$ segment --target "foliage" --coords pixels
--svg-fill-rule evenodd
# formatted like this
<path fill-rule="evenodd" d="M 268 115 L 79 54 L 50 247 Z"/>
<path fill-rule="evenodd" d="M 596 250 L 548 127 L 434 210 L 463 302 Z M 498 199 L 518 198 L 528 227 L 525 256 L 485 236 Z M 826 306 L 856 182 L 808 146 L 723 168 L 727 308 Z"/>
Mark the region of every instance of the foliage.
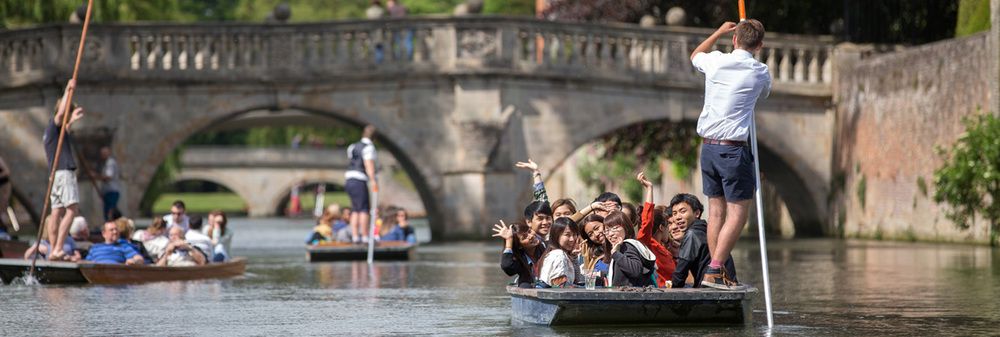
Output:
<path fill-rule="evenodd" d="M 991 26 L 990 7 L 990 0 L 961 0 L 959 6 L 958 17 L 955 32 L 955 37 L 960 37 L 974 34 L 982 31 L 989 30 Z"/>
<path fill-rule="evenodd" d="M 485 0 L 483 11 L 484 14 L 524 15 L 535 15 L 535 0 Z"/>
<path fill-rule="evenodd" d="M 637 124 L 622 128 L 601 138 L 596 157 L 581 164 L 579 171 L 581 178 L 588 186 L 614 191 L 621 191 L 627 199 L 636 201 L 642 199 L 642 187 L 634 178 L 638 170 L 644 170 L 651 181 L 655 182 L 661 179 L 661 159 L 670 159 L 674 164 L 672 170 L 678 178 L 687 179 L 696 165 L 698 145 L 699 139 L 690 125 L 673 123 L 668 121 L 657 121 Z"/>
<path fill-rule="evenodd" d="M 946 216 L 962 229 L 968 229 L 978 214 L 990 224 L 991 244 L 996 245 L 1000 234 L 1000 119 L 992 115 L 978 115 L 974 117 L 965 119 L 967 131 L 962 134 L 951 149 L 938 148 L 939 153 L 947 162 L 934 173 L 935 190 L 934 197 L 935 202 L 949 204 L 952 208 L 946 211 Z"/>
<path fill-rule="evenodd" d="M 866 206 L 866 197 L 867 193 L 866 189 L 867 187 L 866 178 L 863 174 L 860 179 L 857 183 L 856 194 L 860 206 L 863 211 Z"/>
<path fill-rule="evenodd" d="M 264 127 L 247 129 L 198 133 L 188 138 L 184 145 L 221 145 L 259 147 L 283 147 L 291 145 L 296 136 L 301 136 L 301 146 L 342 147 L 358 140 L 361 136 L 360 129 L 351 127 L 282 126 L 284 127 Z"/>

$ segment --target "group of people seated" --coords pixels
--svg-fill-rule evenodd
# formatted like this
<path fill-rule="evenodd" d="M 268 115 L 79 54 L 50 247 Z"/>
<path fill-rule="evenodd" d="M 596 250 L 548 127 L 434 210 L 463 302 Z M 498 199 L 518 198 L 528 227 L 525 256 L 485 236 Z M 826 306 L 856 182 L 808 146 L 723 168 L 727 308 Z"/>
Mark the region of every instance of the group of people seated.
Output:
<path fill-rule="evenodd" d="M 350 218 L 351 208 L 342 208 L 337 204 L 330 204 L 324 211 L 307 239 L 306 244 L 313 245 L 332 242 L 347 243 L 354 242 L 350 227 L 347 222 Z M 412 244 L 416 243 L 416 238 L 413 227 L 409 223 L 408 213 L 404 208 L 390 205 L 377 211 L 380 216 L 376 218 L 375 237 L 376 241 L 391 241 L 406 242 Z"/>
<path fill-rule="evenodd" d="M 69 252 L 65 260 L 74 262 L 85 261 L 96 263 L 138 265 L 145 264 L 163 266 L 190 266 L 203 265 L 207 263 L 227 261 L 234 232 L 227 227 L 228 219 L 224 211 L 218 210 L 209 213 L 206 225 L 200 216 L 186 214 L 186 205 L 179 200 L 172 204 L 171 213 L 161 218 L 155 218 L 146 229 L 136 231 L 134 220 L 124 217 L 114 217 L 103 225 L 101 232 L 102 242 L 93 243 L 89 240 L 90 232 L 84 217 L 75 217 L 62 251 Z M 25 252 L 25 259 L 32 259 L 36 253 L 43 259 L 52 250 L 45 230 L 40 240 Z"/>
<path fill-rule="evenodd" d="M 654 204 L 652 184 L 641 171 L 636 178 L 644 187 L 644 203 L 638 207 L 624 202 L 614 193 L 604 192 L 580 210 L 572 199 L 559 199 L 550 203 L 536 163 L 529 161 L 525 163 L 518 163 L 516 167 L 531 169 L 534 175 L 534 200 L 524 209 L 524 219 L 509 224 L 501 221 L 493 226 L 494 236 L 502 239 L 505 244 L 500 263 L 501 268 L 508 276 L 515 276 L 513 283 L 519 287 L 583 287 L 588 276 L 598 285 L 608 287 L 649 287 L 668 288 L 701 287 L 703 278 L 711 260 L 708 245 L 706 221 L 701 219 L 704 209 L 697 197 L 685 193 L 677 194 L 666 204 Z M 731 256 L 724 265 L 736 276 Z"/>

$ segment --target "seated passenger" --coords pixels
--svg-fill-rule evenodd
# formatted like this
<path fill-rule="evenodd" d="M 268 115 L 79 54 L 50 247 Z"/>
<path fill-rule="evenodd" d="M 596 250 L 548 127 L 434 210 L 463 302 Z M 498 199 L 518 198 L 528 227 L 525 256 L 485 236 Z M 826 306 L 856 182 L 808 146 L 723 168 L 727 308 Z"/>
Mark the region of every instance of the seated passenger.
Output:
<path fill-rule="evenodd" d="M 166 247 L 169 243 L 169 239 L 167 238 L 166 223 L 162 218 L 155 218 L 147 229 L 138 231 L 131 237 L 135 241 L 139 241 L 147 252 L 153 261 L 157 261 L 161 258 L 165 251 Z"/>
<path fill-rule="evenodd" d="M 386 212 L 387 213 L 383 222 L 384 232 L 387 234 L 381 236 L 381 241 L 405 241 L 413 245 L 416 241 L 413 228 L 409 226 L 407 213 L 405 209 L 398 207 L 389 207 Z M 380 234 L 383 230 L 380 228 Z"/>
<path fill-rule="evenodd" d="M 134 240 L 133 237 L 135 230 L 135 224 L 130 218 L 120 217 L 113 221 L 116 225 L 118 229 L 120 238 L 138 250 L 144 259 L 146 264 L 151 264 L 155 262 L 145 248 L 142 242 L 138 240 Z"/>
<path fill-rule="evenodd" d="M 605 235 L 604 221 L 604 217 L 591 213 L 584 218 L 578 223 L 578 227 L 582 229 L 581 235 L 585 244 L 581 246 L 580 256 L 582 256 L 581 271 L 585 273 L 595 271 L 599 271 L 601 276 L 597 283 L 604 284 L 609 271 L 609 266 L 611 262 L 611 246 L 608 242 Z"/>
<path fill-rule="evenodd" d="M 645 201 L 641 209 L 641 224 L 637 235 L 637 240 L 644 245 L 652 252 L 655 257 L 657 278 L 657 287 L 667 287 L 668 283 L 671 279 L 676 267 L 673 255 L 662 242 L 668 237 L 665 218 L 663 214 L 657 211 L 653 201 L 653 196 L 652 183 L 646 177 L 644 172 L 640 172 L 636 178 L 644 188 L 644 195 Z"/>
<path fill-rule="evenodd" d="M 212 262 L 221 262 L 229 260 L 229 254 L 233 236 L 233 232 L 228 226 L 228 218 L 224 212 L 220 210 L 216 210 L 209 214 L 210 238 L 213 245 Z"/>
<path fill-rule="evenodd" d="M 90 232 L 89 227 L 84 217 L 80 216 L 74 217 L 74 218 L 70 228 L 69 235 L 74 241 L 76 250 L 80 256 L 86 256 L 93 243 L 89 240 L 90 236 Z"/>
<path fill-rule="evenodd" d="M 544 248 L 545 241 L 548 240 L 549 231 L 553 220 L 551 207 L 547 201 L 533 201 L 524 209 L 524 218 L 534 232 L 539 235 L 539 239 L 542 243 Z"/>
<path fill-rule="evenodd" d="M 672 198 L 669 207 L 671 211 L 675 229 L 684 233 L 676 258 L 676 268 L 672 278 L 672 288 L 682 288 L 688 285 L 696 288 L 701 287 L 704 274 L 710 263 L 711 257 L 708 247 L 707 234 L 707 222 L 700 218 L 704 209 L 698 198 L 690 194 L 678 194 Z M 731 256 L 724 264 L 728 270 L 736 271 Z M 694 283 L 688 283 L 687 279 L 691 279 Z M 736 280 L 735 271 L 732 279 Z"/>
<path fill-rule="evenodd" d="M 169 228 L 169 238 L 170 242 L 167 246 L 163 255 L 157 262 L 157 266 L 165 266 L 176 267 L 204 265 L 206 261 L 205 255 L 197 248 L 185 240 L 186 235 L 182 227 L 178 226 L 174 226 Z M 192 232 L 189 229 L 188 234 Z"/>
<path fill-rule="evenodd" d="M 93 244 L 85 260 L 97 263 L 112 264 L 124 264 L 129 265 L 144 264 L 144 259 L 137 249 L 124 240 L 120 238 L 117 226 L 114 222 L 108 222 L 104 224 L 102 231 L 103 243 Z"/>
<path fill-rule="evenodd" d="M 23 257 L 27 260 L 30 260 L 34 258 L 34 254 L 38 253 L 40 259 L 46 259 L 51 251 L 51 243 L 48 239 L 48 231 L 42 231 L 41 233 L 40 240 L 26 250 Z M 60 260 L 67 261 L 78 261 L 81 259 L 81 255 L 76 250 L 76 244 L 72 236 L 68 236 L 64 242 L 63 247 L 63 252 L 72 252 L 71 255 L 67 255 Z"/>
<path fill-rule="evenodd" d="M 550 239 L 546 251 L 541 259 L 537 280 L 551 287 L 570 287 L 583 279 L 579 266 L 572 257 L 572 252 L 577 246 L 579 235 L 576 224 L 569 217 L 562 217 L 555 220 L 551 226 Z"/>
<path fill-rule="evenodd" d="M 656 256 L 644 245 L 635 239 L 635 234 L 631 222 L 623 212 L 613 210 L 605 219 L 604 223 L 607 239 L 612 245 L 612 259 L 608 278 L 612 287 L 627 286 L 641 287 L 648 286 L 655 286 Z"/>
<path fill-rule="evenodd" d="M 498 237 L 504 240 L 505 244 L 500 263 L 501 269 L 509 276 L 517 275 L 513 283 L 522 288 L 534 288 L 535 276 L 535 265 L 544 251 L 538 237 L 525 222 L 519 221 L 507 226 L 501 219 L 500 224 L 496 224 L 493 229 L 495 233 L 492 237 Z"/>
<path fill-rule="evenodd" d="M 338 204 L 330 204 L 327 208 L 325 214 L 329 214 L 329 221 L 333 234 L 334 241 L 343 241 L 345 242 L 350 241 L 350 229 L 347 220 L 349 220 L 349 208 L 347 218 L 343 215 L 344 213 Z"/>
<path fill-rule="evenodd" d="M 211 238 L 206 235 L 202 234 L 202 228 L 203 224 L 201 216 L 194 215 L 190 217 L 189 224 L 189 229 L 185 232 L 184 237 L 185 241 L 200 251 L 205 256 L 211 256 L 214 251 Z"/>

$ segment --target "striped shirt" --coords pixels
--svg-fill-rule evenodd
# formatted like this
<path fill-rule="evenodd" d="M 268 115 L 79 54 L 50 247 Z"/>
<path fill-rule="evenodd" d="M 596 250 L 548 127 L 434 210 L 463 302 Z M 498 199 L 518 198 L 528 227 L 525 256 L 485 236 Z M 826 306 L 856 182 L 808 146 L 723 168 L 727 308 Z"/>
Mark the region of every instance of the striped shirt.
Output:
<path fill-rule="evenodd" d="M 120 239 L 112 244 L 100 243 L 94 244 L 91 248 L 85 260 L 91 261 L 96 263 L 115 264 L 123 264 L 129 259 L 140 254 L 134 247 L 124 240 Z"/>

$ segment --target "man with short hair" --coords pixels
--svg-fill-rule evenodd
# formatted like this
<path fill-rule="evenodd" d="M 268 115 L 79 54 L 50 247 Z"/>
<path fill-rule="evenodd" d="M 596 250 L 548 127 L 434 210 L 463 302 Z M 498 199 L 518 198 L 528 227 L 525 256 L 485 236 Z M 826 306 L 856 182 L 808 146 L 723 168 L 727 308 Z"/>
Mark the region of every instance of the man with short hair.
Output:
<path fill-rule="evenodd" d="M 747 142 L 753 127 L 754 109 L 758 98 L 770 94 L 771 80 L 767 66 L 754 59 L 753 54 L 763 47 L 764 27 L 758 20 L 750 19 L 737 24 L 728 21 L 695 49 L 691 55 L 692 64 L 699 71 L 705 74 L 705 102 L 697 124 L 697 132 L 703 139 L 701 158 L 703 192 L 709 199 L 709 208 L 707 237 L 711 258 L 709 266 L 705 272 L 704 285 L 721 289 L 738 289 L 742 287 L 735 279 L 734 270 L 728 270 L 723 264 L 728 259 L 748 217 L 749 203 L 754 194 L 756 186 L 754 167 L 754 156 Z M 728 32 L 735 32 L 732 40 L 734 48 L 733 53 L 709 52 L 720 37 Z"/>
<path fill-rule="evenodd" d="M 144 264 L 144 259 L 138 250 L 127 242 L 119 237 L 119 232 L 117 226 L 113 221 L 105 223 L 102 231 L 103 243 L 93 244 L 85 260 L 96 263 L 133 265 L 138 264 Z"/>
<path fill-rule="evenodd" d="M 169 229 L 169 241 L 162 255 L 155 264 L 159 266 L 174 266 L 178 267 L 203 265 L 207 263 L 207 257 L 195 247 L 184 239 L 186 234 L 178 225 Z M 187 231 L 188 234 L 197 231 Z"/>
<path fill-rule="evenodd" d="M 676 267 L 671 279 L 673 288 L 683 288 L 687 284 L 686 280 L 690 278 L 694 281 L 691 286 L 696 288 L 702 286 L 704 274 L 711 261 L 707 237 L 707 222 L 700 218 L 704 210 L 702 204 L 694 195 L 684 193 L 673 196 L 668 207 L 671 211 L 672 221 L 677 228 L 684 232 L 675 256 Z M 724 262 L 724 266 L 733 271 L 732 278 L 736 279 L 734 264 L 731 257 Z"/>
<path fill-rule="evenodd" d="M 79 212 L 78 208 L 79 196 L 76 172 L 77 168 L 73 154 L 74 139 L 69 131 L 70 127 L 84 116 L 84 110 L 66 99 L 75 89 L 75 80 L 71 79 L 67 84 L 63 97 L 57 102 L 56 111 L 45 130 L 43 139 L 48 165 L 49 173 L 55 167 L 50 198 L 52 213 L 46 226 L 48 237 L 56 238 L 53 243 L 53 251 L 47 257 L 51 260 L 61 260 L 73 252 L 63 252 L 63 246 L 68 235 L 70 225 Z M 66 128 L 63 144 L 59 149 L 58 142 L 64 126 Z M 64 116 L 72 110 L 67 122 L 63 126 Z M 54 162 L 57 149 L 59 150 L 59 162 Z"/>
<path fill-rule="evenodd" d="M 171 214 L 163 216 L 163 220 L 167 223 L 167 227 L 168 229 L 173 226 L 178 226 L 187 231 L 189 227 L 189 218 L 186 213 L 186 207 L 184 202 L 180 200 L 173 201 L 171 208 Z"/>
<path fill-rule="evenodd" d="M 361 140 L 349 146 L 347 150 L 348 157 L 350 161 L 348 169 L 345 175 L 346 180 L 345 189 L 351 201 L 351 214 L 349 220 L 353 242 L 364 242 L 368 240 L 370 214 L 369 185 L 373 191 L 378 189 L 375 171 L 376 149 L 371 139 L 375 132 L 374 126 L 369 125 L 364 128 Z"/>
<path fill-rule="evenodd" d="M 195 215 L 190 218 L 189 225 L 190 225 L 189 229 L 185 234 L 184 238 L 186 242 L 198 249 L 205 256 L 212 256 L 213 252 L 213 245 L 210 237 L 202 233 L 203 222 L 201 216 Z"/>

